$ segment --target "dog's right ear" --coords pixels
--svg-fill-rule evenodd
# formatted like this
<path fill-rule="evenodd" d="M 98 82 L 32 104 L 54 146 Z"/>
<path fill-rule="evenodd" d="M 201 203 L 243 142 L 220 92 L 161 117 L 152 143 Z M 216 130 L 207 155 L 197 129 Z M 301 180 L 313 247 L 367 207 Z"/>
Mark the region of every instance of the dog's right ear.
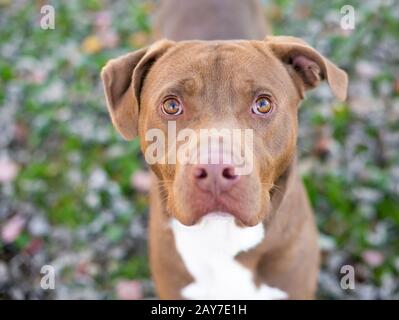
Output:
<path fill-rule="evenodd" d="M 173 45 L 173 42 L 168 40 L 160 40 L 149 47 L 138 50 L 115 59 L 110 60 L 103 68 L 101 74 L 108 109 L 113 124 L 118 131 L 126 140 L 130 140 L 137 136 L 138 128 L 138 120 L 141 88 L 145 77 L 152 64 Z"/>

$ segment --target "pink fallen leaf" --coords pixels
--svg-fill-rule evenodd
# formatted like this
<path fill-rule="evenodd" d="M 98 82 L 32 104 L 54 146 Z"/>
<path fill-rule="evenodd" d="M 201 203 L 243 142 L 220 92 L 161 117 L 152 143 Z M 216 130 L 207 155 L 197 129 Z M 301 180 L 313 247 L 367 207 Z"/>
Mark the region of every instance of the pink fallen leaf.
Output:
<path fill-rule="evenodd" d="M 18 167 L 14 162 L 9 160 L 3 159 L 4 160 L 0 160 L 0 183 L 5 183 L 12 182 L 15 178 L 18 172 Z"/>
<path fill-rule="evenodd" d="M 104 11 L 102 11 L 98 13 L 95 18 L 95 27 L 97 30 L 97 31 L 101 32 L 108 29 L 111 26 L 112 22 L 112 18 L 110 12 Z"/>
<path fill-rule="evenodd" d="M 19 143 L 25 143 L 29 134 L 29 132 L 28 128 L 24 123 L 20 122 L 16 122 L 14 125 L 14 139 Z"/>
<path fill-rule="evenodd" d="M 143 290 L 141 282 L 136 280 L 122 280 L 117 283 L 116 288 L 116 293 L 118 298 L 124 300 L 135 300 L 142 299 L 143 297 Z"/>
<path fill-rule="evenodd" d="M 375 64 L 374 64 L 370 61 L 360 61 L 356 63 L 355 68 L 357 72 L 362 79 L 371 79 L 375 77 L 379 74 L 380 70 L 379 66 Z"/>
<path fill-rule="evenodd" d="M 36 238 L 30 241 L 25 249 L 24 248 L 25 252 L 26 252 L 31 255 L 35 255 L 37 253 L 41 250 L 42 250 L 44 244 L 42 239 Z"/>
<path fill-rule="evenodd" d="M 102 33 L 101 38 L 100 37 L 103 47 L 108 48 L 113 48 L 117 46 L 119 42 L 119 38 L 117 33 L 111 31 L 107 31 L 109 32 Z"/>
<path fill-rule="evenodd" d="M 34 83 L 35 84 L 43 84 L 46 80 L 48 76 L 47 72 L 45 70 L 41 69 L 35 69 L 32 73 L 30 79 L 30 81 Z"/>
<path fill-rule="evenodd" d="M 1 232 L 1 236 L 2 240 L 6 243 L 10 243 L 16 240 L 22 231 L 26 222 L 25 218 L 19 215 L 15 215 L 9 220 L 5 223 L 3 227 Z"/>
<path fill-rule="evenodd" d="M 314 150 L 315 154 L 319 157 L 321 157 L 326 156 L 329 152 L 331 147 L 332 141 L 329 137 L 325 136 L 323 136 L 319 138 L 315 145 Z"/>
<path fill-rule="evenodd" d="M 377 267 L 383 264 L 383 263 L 385 259 L 384 255 L 380 251 L 374 250 L 367 250 L 363 252 L 362 257 L 365 262 L 370 266 L 373 267 Z"/>
<path fill-rule="evenodd" d="M 148 171 L 142 170 L 138 170 L 133 173 L 133 174 L 131 178 L 131 186 L 140 192 L 148 192 L 150 188 L 151 181 L 150 174 Z"/>

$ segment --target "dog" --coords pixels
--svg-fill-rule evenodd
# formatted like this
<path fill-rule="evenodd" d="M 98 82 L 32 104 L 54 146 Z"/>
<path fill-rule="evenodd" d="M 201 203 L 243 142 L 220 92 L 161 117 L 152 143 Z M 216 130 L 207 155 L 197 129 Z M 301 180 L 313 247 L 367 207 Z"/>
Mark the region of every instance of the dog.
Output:
<path fill-rule="evenodd" d="M 155 128 L 169 138 L 169 123 L 174 122 L 177 133 L 187 128 L 197 133 L 204 129 L 224 129 L 253 130 L 252 171 L 244 175 L 236 175 L 237 165 L 235 161 L 211 163 L 161 162 L 151 163 L 152 181 L 150 196 L 149 250 L 151 270 L 157 293 L 161 299 L 315 299 L 319 266 L 318 235 L 313 213 L 296 166 L 296 150 L 298 126 L 298 108 L 306 92 L 325 80 L 336 98 L 342 101 L 346 99 L 348 80 L 346 73 L 301 39 L 288 36 L 266 36 L 266 25 L 262 17 L 260 4 L 256 1 L 224 0 L 171 0 L 162 2 L 157 25 L 159 40 L 149 46 L 109 61 L 101 72 L 107 105 L 112 122 L 118 132 L 128 141 L 139 135 L 142 153 L 147 155 L 152 145 L 146 134 Z M 207 158 L 214 154 L 235 156 L 241 150 L 203 149 Z M 171 154 L 173 148 L 169 144 L 163 156 Z M 201 150 L 197 143 L 191 143 L 188 150 L 194 146 Z M 184 141 L 176 141 L 175 146 L 181 146 Z"/>

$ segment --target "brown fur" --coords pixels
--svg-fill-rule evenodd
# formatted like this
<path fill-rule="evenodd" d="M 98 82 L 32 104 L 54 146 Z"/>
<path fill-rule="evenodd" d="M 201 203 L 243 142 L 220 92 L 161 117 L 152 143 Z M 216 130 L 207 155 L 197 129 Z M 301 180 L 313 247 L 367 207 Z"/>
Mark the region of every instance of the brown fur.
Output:
<path fill-rule="evenodd" d="M 162 1 L 155 27 L 155 35 L 159 38 L 165 37 L 176 41 L 202 39 L 200 40 L 207 40 L 256 39 L 260 40 L 264 38 L 267 29 L 263 13 L 263 9 L 257 0 L 199 0 L 195 1 L 189 0 L 169 0 Z"/>
<path fill-rule="evenodd" d="M 241 219 L 240 223 L 248 226 L 263 222 L 266 228 L 266 235 L 262 243 L 250 251 L 239 254 L 237 259 L 253 271 L 255 279 L 286 291 L 292 299 L 313 297 L 316 289 L 319 258 L 316 229 L 313 215 L 295 165 L 298 106 L 306 90 L 313 88 L 323 79 L 327 80 L 334 94 L 341 100 L 346 98 L 347 78 L 345 73 L 300 39 L 289 37 L 269 37 L 264 40 L 208 41 L 181 41 L 161 40 L 148 48 L 139 50 L 109 62 L 102 72 L 102 76 L 110 114 L 115 127 L 127 139 L 132 139 L 137 133 L 141 138 L 142 152 L 146 150 L 148 144 L 143 138 L 148 129 L 159 128 L 166 132 L 168 118 L 159 113 L 159 107 L 163 98 L 170 94 L 180 96 L 186 110 L 177 120 L 177 130 L 189 127 L 195 130 L 202 128 L 252 128 L 254 132 L 255 167 L 251 175 L 243 177 L 224 200 L 222 210 L 236 213 Z M 173 236 L 168 225 L 168 217 L 173 216 L 183 224 L 194 225 L 201 214 L 216 208 L 207 196 L 199 194 L 187 175 L 187 167 L 180 165 L 155 164 L 151 167 L 154 173 L 151 193 L 150 224 L 150 255 L 151 267 L 158 294 L 161 298 L 180 299 L 180 290 L 192 280 L 175 248 Z M 276 108 L 270 116 L 264 118 L 251 115 L 250 106 L 259 93 L 269 93 L 273 98 Z M 216 25 L 210 38 L 216 35 L 226 39 L 242 35 L 255 37 L 253 30 L 263 31 L 265 26 L 253 25 L 247 30 L 239 24 L 242 33 L 236 33 L 234 27 L 230 37 L 226 24 L 222 27 Z M 163 6 L 163 17 L 170 15 L 169 19 L 179 21 L 184 12 L 189 13 L 194 2 L 181 2 L 176 13 L 172 13 L 172 1 Z M 177 39 L 201 36 L 202 29 L 182 35 L 169 25 L 168 37 Z M 229 7 L 233 12 L 244 2 L 232 1 L 233 5 Z M 248 11 L 256 2 L 248 1 Z M 243 26 L 252 24 L 244 18 Z M 237 12 L 236 18 L 240 20 L 241 14 Z"/>

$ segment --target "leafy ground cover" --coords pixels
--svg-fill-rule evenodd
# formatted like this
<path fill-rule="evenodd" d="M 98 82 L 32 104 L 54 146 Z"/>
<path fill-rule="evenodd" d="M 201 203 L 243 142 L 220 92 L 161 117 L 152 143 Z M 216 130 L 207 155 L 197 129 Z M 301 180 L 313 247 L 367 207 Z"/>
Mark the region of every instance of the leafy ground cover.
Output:
<path fill-rule="evenodd" d="M 147 207 L 145 164 L 140 155 L 138 141 L 125 142 L 116 134 L 109 121 L 99 77 L 100 70 L 107 60 L 150 43 L 156 2 L 91 0 L 51 1 L 56 13 L 55 30 L 42 30 L 39 25 L 41 1 L 0 0 L 0 298 L 59 298 L 125 298 L 134 299 L 153 296 L 152 284 L 149 278 L 146 243 Z M 325 84 L 310 93 L 301 107 L 299 149 L 300 167 L 319 225 L 323 254 L 319 298 L 349 299 L 399 298 L 399 57 L 399 5 L 394 1 L 352 1 L 356 16 L 356 28 L 350 31 L 340 28 L 340 9 L 347 1 L 280 1 L 264 1 L 265 14 L 275 34 L 287 34 L 301 37 L 350 73 L 349 100 L 344 103 L 335 102 Z M 42 290 L 40 286 L 41 267 L 47 264 L 54 265 L 56 272 L 56 290 Z M 341 267 L 349 264 L 355 268 L 356 286 L 354 290 L 344 290 L 340 287 Z"/>

